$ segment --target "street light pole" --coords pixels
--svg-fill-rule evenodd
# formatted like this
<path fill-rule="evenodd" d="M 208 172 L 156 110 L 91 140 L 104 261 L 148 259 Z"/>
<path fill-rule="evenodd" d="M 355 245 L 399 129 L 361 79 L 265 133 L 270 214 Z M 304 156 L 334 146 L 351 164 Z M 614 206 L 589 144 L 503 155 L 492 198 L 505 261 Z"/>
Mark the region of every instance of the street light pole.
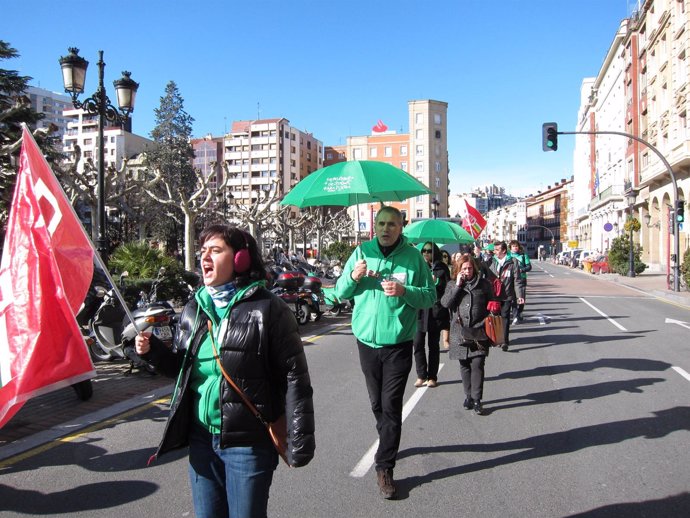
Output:
<path fill-rule="evenodd" d="M 99 51 L 99 60 L 97 64 L 99 71 L 99 81 L 97 90 L 93 95 L 83 101 L 79 101 L 78 97 L 84 90 L 85 79 L 88 61 L 78 55 L 79 49 L 71 47 L 67 56 L 61 57 L 59 61 L 62 69 L 65 92 L 70 94 L 75 108 L 82 109 L 87 113 L 98 116 L 98 133 L 97 138 L 98 154 L 97 177 L 97 212 L 96 216 L 97 238 L 97 249 L 102 258 L 106 258 L 108 251 L 106 228 L 105 203 L 105 171 L 104 132 L 105 122 L 109 121 L 121 125 L 125 124 L 134 108 L 135 97 L 139 84 L 132 80 L 128 71 L 122 72 L 123 77 L 113 83 L 116 90 L 119 110 L 112 105 L 106 93 L 104 85 L 104 70 L 103 51 Z"/>
<path fill-rule="evenodd" d="M 628 223 L 629 227 L 629 267 L 627 276 L 633 278 L 631 277 L 636 277 L 634 261 L 633 238 L 633 211 L 635 199 L 636 196 L 634 190 L 630 190 L 627 194 L 629 204 L 629 208 L 630 212 Z"/>

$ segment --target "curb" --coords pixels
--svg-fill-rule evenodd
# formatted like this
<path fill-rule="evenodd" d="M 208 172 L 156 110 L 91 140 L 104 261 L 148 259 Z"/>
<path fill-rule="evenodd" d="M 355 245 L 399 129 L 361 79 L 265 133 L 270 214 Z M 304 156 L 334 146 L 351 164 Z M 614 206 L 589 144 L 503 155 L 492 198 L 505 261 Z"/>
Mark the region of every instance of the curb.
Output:
<path fill-rule="evenodd" d="M 167 385 L 146 393 L 98 410 L 70 421 L 31 435 L 25 438 L 16 440 L 0 448 L 0 462 L 9 458 L 23 453 L 66 436 L 80 431 L 90 426 L 96 425 L 130 410 L 148 405 L 157 400 L 170 395 L 174 387 L 174 383 Z"/>

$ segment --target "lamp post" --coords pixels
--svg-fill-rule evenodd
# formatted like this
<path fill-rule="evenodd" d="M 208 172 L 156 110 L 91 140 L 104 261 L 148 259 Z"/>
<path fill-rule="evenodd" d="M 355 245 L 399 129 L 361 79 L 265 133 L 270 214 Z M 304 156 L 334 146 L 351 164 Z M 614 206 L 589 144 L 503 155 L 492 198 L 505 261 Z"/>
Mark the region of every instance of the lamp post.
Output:
<path fill-rule="evenodd" d="M 440 203 L 437 198 L 433 198 L 431 201 L 432 208 L 433 214 L 433 219 L 437 219 L 438 213 L 438 208 Z"/>
<path fill-rule="evenodd" d="M 626 196 L 629 206 L 630 213 L 629 218 L 629 268 L 627 276 L 630 277 L 636 277 L 634 261 L 633 238 L 633 212 L 634 204 L 636 199 L 636 195 L 635 191 L 631 189 L 626 194 Z"/>
<path fill-rule="evenodd" d="M 122 126 L 127 120 L 134 107 L 135 97 L 139 84 L 131 79 L 130 72 L 122 71 L 122 78 L 113 82 L 116 92 L 119 110 L 112 105 L 106 93 L 104 85 L 104 70 L 103 51 L 99 51 L 99 60 L 97 64 L 99 71 L 99 83 L 96 92 L 90 97 L 82 101 L 78 100 L 79 95 L 84 92 L 85 79 L 88 61 L 78 55 L 79 49 L 71 47 L 67 56 L 63 56 L 59 60 L 62 70 L 65 92 L 70 94 L 74 107 L 93 115 L 98 115 L 98 135 L 97 139 L 98 155 L 97 184 L 97 216 L 96 220 L 97 234 L 97 248 L 102 258 L 106 256 L 108 251 L 106 231 L 105 202 L 104 128 L 106 120 Z"/>

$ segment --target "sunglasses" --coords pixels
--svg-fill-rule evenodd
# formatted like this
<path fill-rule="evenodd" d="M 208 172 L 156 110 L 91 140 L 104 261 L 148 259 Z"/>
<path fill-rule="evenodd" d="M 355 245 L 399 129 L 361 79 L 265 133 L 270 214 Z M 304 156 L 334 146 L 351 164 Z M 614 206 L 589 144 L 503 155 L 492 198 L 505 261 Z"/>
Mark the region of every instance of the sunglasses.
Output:
<path fill-rule="evenodd" d="M 432 249 L 430 249 L 424 248 L 423 250 L 422 248 L 422 253 L 432 253 Z"/>

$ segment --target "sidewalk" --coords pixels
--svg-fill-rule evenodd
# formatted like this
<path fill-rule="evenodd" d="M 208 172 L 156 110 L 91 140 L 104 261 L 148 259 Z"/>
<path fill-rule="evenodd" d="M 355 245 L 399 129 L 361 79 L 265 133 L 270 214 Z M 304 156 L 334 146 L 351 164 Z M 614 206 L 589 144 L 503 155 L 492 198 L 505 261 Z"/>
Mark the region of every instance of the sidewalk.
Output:
<path fill-rule="evenodd" d="M 86 427 L 152 401 L 169 395 L 173 388 L 173 380 L 160 376 L 138 371 L 128 374 L 129 364 L 123 360 L 108 362 L 95 362 L 97 376 L 92 379 L 93 395 L 87 402 L 78 399 L 75 391 L 70 387 L 58 390 L 29 400 L 19 411 L 0 431 L 0 460 L 4 459 Z"/>
<path fill-rule="evenodd" d="M 690 291 L 683 291 L 677 292 L 667 289 L 667 278 L 665 273 L 655 272 L 644 272 L 634 277 L 627 277 L 616 274 L 591 274 L 577 268 L 573 269 L 567 266 L 559 265 L 563 268 L 568 268 L 570 271 L 579 273 L 588 277 L 624 285 L 651 295 L 688 308 L 690 310 Z"/>

